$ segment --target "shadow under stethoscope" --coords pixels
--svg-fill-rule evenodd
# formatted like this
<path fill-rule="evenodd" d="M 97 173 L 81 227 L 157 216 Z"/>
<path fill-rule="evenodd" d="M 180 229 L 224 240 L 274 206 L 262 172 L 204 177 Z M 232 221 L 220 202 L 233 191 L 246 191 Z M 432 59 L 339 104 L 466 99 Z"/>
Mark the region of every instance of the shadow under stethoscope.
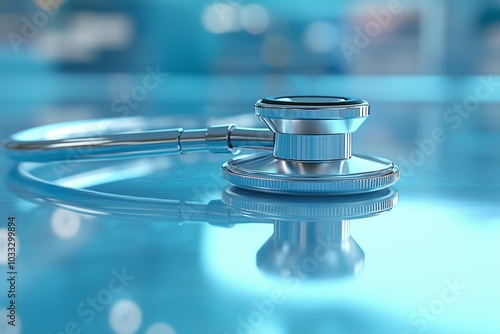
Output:
<path fill-rule="evenodd" d="M 63 179 L 45 178 L 43 169 L 48 167 L 42 164 L 22 163 L 12 170 L 7 180 L 8 189 L 23 199 L 38 204 L 45 204 L 87 215 L 119 219 L 147 221 L 158 221 L 174 223 L 189 222 L 207 222 L 213 225 L 229 227 L 239 224 L 252 223 L 271 223 L 275 227 L 272 235 L 257 252 L 257 265 L 261 271 L 271 275 L 285 277 L 298 277 L 302 279 L 317 278 L 336 278 L 354 275 L 362 270 L 364 261 L 364 252 L 350 234 L 350 220 L 368 218 L 391 210 L 398 203 L 398 193 L 396 189 L 390 188 L 366 194 L 339 196 L 294 196 L 267 194 L 230 187 L 223 188 L 220 198 L 207 203 L 145 197 L 137 197 L 108 193 L 87 189 L 85 179 L 94 186 L 97 180 L 109 180 L 109 175 L 115 175 L 109 168 L 92 170 L 73 174 Z M 138 165 L 128 162 L 119 167 L 123 177 L 132 177 L 124 166 L 137 169 Z"/>

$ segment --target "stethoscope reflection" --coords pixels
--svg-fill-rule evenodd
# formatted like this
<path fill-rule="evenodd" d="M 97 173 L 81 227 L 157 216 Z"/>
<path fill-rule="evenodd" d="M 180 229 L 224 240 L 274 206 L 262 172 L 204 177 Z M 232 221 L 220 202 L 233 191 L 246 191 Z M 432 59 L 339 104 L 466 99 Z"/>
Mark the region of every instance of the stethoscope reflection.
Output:
<path fill-rule="evenodd" d="M 47 166 L 36 164 L 20 164 L 10 175 L 7 181 L 8 188 L 21 198 L 39 204 L 48 203 L 62 209 L 93 216 L 102 216 L 108 219 L 174 222 L 207 222 L 212 225 L 231 227 L 237 224 L 254 223 L 264 223 L 273 224 L 274 230 L 272 235 L 257 252 L 257 265 L 260 270 L 269 275 L 285 277 L 298 277 L 302 279 L 317 278 L 334 278 L 350 276 L 360 272 L 364 262 L 364 253 L 361 248 L 350 235 L 350 220 L 366 218 L 387 212 L 397 204 L 398 192 L 392 187 L 375 192 L 357 195 L 318 197 L 311 197 L 278 195 L 255 192 L 233 187 L 227 187 L 222 190 L 220 198 L 206 203 L 119 195 L 86 189 L 83 179 L 79 180 L 78 173 L 64 179 L 71 181 L 71 187 L 55 179 L 43 179 L 48 175 L 42 169 Z M 86 171 L 80 175 L 95 184 L 95 180 L 104 179 L 99 173 L 108 174 L 112 171 L 96 169 L 92 172 Z M 72 186 L 78 183 L 79 189 Z"/>
<path fill-rule="evenodd" d="M 364 252 L 349 234 L 349 221 L 340 221 L 336 222 L 275 222 L 273 234 L 257 253 L 257 265 L 263 271 L 270 274 L 281 276 L 293 276 L 301 279 L 326 277 L 327 278 L 339 277 L 352 275 L 360 272 L 364 262 Z"/>
<path fill-rule="evenodd" d="M 296 197 L 262 194 L 231 187 L 224 190 L 221 197 L 223 202 L 241 215 L 251 217 L 257 221 L 263 221 L 272 222 L 274 227 L 273 235 L 267 240 L 257 253 L 257 266 L 264 272 L 271 275 L 285 277 L 297 277 L 301 279 L 318 278 L 337 278 L 349 276 L 359 273 L 363 269 L 364 253 L 362 249 L 350 235 L 350 220 L 365 218 L 381 214 L 390 210 L 398 203 L 398 193 L 396 189 L 391 188 L 368 194 L 317 198 L 313 197 Z"/>

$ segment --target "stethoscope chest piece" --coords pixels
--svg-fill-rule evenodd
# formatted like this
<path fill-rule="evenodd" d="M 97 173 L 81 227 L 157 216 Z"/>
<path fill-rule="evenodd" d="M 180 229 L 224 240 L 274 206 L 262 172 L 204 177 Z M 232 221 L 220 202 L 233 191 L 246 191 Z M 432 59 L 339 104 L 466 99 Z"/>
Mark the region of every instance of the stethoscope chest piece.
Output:
<path fill-rule="evenodd" d="M 369 105 L 366 101 L 336 97 L 312 96 L 284 96 L 259 100 L 256 104 L 256 114 L 261 120 L 275 135 L 272 154 L 268 153 L 235 157 L 222 165 L 223 176 L 227 181 L 238 187 L 272 193 L 287 194 L 303 194 L 328 195 L 364 193 L 386 188 L 395 183 L 399 177 L 399 168 L 387 159 L 351 154 L 352 133 L 357 130 L 369 114 Z"/>

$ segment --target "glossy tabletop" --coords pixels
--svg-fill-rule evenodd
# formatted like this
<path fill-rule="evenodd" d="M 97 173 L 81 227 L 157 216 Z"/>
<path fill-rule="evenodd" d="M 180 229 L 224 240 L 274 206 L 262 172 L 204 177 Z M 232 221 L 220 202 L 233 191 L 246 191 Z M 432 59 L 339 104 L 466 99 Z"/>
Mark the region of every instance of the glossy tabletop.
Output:
<path fill-rule="evenodd" d="M 197 154 L 87 163 L 76 161 L 77 152 L 69 152 L 66 162 L 42 165 L 18 164 L 1 154 L 0 280 L 0 333 L 141 333 L 150 334 L 213 333 L 408 334 L 419 333 L 488 334 L 500 332 L 500 267 L 496 256 L 500 253 L 500 93 L 486 81 L 500 81 L 498 77 L 466 77 L 456 80 L 445 77 L 259 77 L 207 78 L 173 75 L 145 101 L 117 112 L 99 89 L 107 84 L 103 76 L 65 76 L 47 80 L 34 77 L 30 82 L 33 94 L 22 97 L 10 86 L 0 93 L 1 120 L 0 134 L 2 138 L 29 127 L 63 121 L 104 117 L 140 116 L 149 119 L 159 116 L 168 127 L 196 128 L 221 123 L 235 123 L 241 126 L 260 126 L 252 111 L 254 101 L 275 93 L 348 95 L 371 102 L 371 115 L 355 135 L 353 153 L 381 156 L 394 161 L 401 169 L 401 179 L 392 189 L 367 196 L 315 198 L 262 196 L 229 188 L 219 169 L 232 155 Z M 8 325 L 10 276 L 8 261 L 8 217 L 15 217 L 16 240 L 15 279 L 16 327 Z M 35 84 L 52 86 L 49 95 L 36 94 Z M 13 85 L 21 79 L 11 78 L 7 78 Z"/>

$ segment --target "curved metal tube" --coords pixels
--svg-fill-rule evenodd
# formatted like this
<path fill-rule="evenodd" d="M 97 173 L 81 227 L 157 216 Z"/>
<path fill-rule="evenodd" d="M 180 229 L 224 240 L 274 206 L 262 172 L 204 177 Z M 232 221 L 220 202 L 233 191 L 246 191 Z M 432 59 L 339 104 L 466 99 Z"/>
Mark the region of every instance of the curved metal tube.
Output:
<path fill-rule="evenodd" d="M 103 160 L 167 154 L 184 154 L 193 152 L 236 153 L 241 149 L 258 149 L 271 150 L 274 143 L 274 134 L 267 129 L 259 128 L 241 128 L 234 125 L 222 125 L 201 129 L 185 130 L 181 128 L 138 132 L 130 132 L 125 125 L 122 133 L 101 133 L 94 122 L 74 122 L 38 127 L 15 134 L 4 143 L 8 155 L 14 159 L 22 161 L 44 162 L 70 160 Z"/>

